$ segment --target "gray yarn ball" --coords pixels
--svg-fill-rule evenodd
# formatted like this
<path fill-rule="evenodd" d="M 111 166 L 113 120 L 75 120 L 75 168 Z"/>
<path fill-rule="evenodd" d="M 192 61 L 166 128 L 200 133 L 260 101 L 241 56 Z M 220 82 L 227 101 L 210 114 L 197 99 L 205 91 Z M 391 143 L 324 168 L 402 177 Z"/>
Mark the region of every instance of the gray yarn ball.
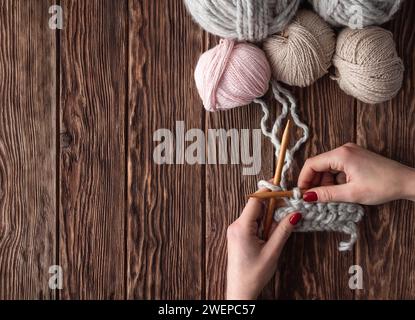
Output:
<path fill-rule="evenodd" d="M 353 29 L 360 29 L 372 25 L 379 25 L 389 21 L 398 10 L 403 1 L 404 0 L 308 0 L 313 6 L 315 11 L 324 19 L 332 25 L 337 27 L 342 26 L 346 26 Z"/>
<path fill-rule="evenodd" d="M 189 11 L 197 23 L 208 32 L 219 36 L 225 38 L 244 40 L 255 42 L 263 40 L 269 35 L 279 32 L 287 25 L 295 14 L 299 6 L 300 0 L 184 0 Z"/>

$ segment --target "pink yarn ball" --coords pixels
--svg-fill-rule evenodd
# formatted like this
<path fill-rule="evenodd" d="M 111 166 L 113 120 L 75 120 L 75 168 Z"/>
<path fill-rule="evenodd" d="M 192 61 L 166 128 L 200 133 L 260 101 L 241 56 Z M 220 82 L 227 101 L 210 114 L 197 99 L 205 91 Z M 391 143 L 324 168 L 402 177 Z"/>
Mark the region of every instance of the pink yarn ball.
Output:
<path fill-rule="evenodd" d="M 263 51 L 254 45 L 245 43 L 236 43 L 231 40 L 221 40 L 220 44 L 204 53 L 199 60 L 195 70 L 195 79 L 197 88 L 206 110 L 210 111 L 225 110 L 249 104 L 255 99 L 264 95 L 268 89 L 271 76 L 271 68 Z"/>

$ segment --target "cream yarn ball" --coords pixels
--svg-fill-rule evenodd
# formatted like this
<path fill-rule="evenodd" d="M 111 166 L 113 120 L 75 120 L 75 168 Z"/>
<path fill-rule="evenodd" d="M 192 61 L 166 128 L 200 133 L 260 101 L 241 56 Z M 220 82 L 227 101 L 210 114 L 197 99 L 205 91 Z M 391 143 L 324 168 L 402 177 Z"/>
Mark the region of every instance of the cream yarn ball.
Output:
<path fill-rule="evenodd" d="M 333 61 L 336 71 L 336 77 L 334 78 L 342 89 L 347 93 L 366 103 L 373 104 L 381 103 L 392 99 L 399 91 L 402 85 L 404 69 L 403 62 L 398 56 L 395 46 L 392 33 L 379 27 L 368 27 L 364 29 L 356 30 L 348 28 L 344 29 L 338 36 L 336 52 Z"/>
<path fill-rule="evenodd" d="M 280 81 L 293 86 L 304 87 L 310 85 L 318 79 L 326 74 L 331 65 L 332 56 L 335 50 L 335 36 L 334 32 L 327 23 L 316 14 L 308 10 L 300 10 L 293 20 L 281 34 L 274 35 L 266 40 L 263 47 L 269 60 L 273 74 L 276 80 Z"/>

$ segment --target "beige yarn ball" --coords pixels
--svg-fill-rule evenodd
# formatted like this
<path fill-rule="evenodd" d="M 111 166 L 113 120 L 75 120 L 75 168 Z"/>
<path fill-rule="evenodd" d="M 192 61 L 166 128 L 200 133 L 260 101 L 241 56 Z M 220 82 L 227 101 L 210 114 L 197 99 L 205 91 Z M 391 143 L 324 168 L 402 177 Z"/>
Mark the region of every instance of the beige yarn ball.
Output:
<path fill-rule="evenodd" d="M 342 89 L 348 94 L 366 103 L 373 104 L 381 103 L 392 99 L 399 91 L 402 85 L 403 80 L 404 66 L 402 61 L 398 56 L 395 46 L 392 33 L 379 27 L 368 27 L 360 30 L 345 29 L 338 35 L 336 52 L 333 61 L 336 71 L 336 77 L 334 78 Z"/>
<path fill-rule="evenodd" d="M 325 21 L 312 11 L 306 10 L 301 10 L 282 33 L 271 37 L 266 40 L 263 47 L 270 62 L 275 79 L 290 85 L 302 87 L 308 86 L 327 73 L 331 65 L 332 58 L 335 48 L 335 33 Z"/>

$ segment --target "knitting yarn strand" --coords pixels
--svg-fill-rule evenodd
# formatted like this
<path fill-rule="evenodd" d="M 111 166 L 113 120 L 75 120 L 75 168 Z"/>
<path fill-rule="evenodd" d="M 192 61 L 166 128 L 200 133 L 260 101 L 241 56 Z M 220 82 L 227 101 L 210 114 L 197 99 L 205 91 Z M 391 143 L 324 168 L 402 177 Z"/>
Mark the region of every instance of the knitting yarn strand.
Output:
<path fill-rule="evenodd" d="M 269 138 L 275 149 L 275 156 L 278 157 L 281 145 L 281 144 L 278 138 L 278 132 L 282 125 L 283 120 L 287 118 L 289 111 L 296 126 L 300 128 L 303 133 L 301 137 L 292 148 L 287 150 L 286 157 L 281 176 L 281 186 L 285 189 L 285 183 L 286 173 L 294 160 L 294 154 L 301 146 L 304 143 L 309 139 L 309 129 L 300 119 L 297 112 L 297 104 L 292 94 L 277 83 L 274 79 L 272 82 L 272 89 L 275 99 L 282 105 L 282 109 L 273 126 L 271 131 L 268 130 L 266 124 L 269 117 L 269 112 L 267 104 L 260 98 L 253 101 L 261 105 L 264 115 L 261 121 L 261 130 L 264 135 Z"/>

